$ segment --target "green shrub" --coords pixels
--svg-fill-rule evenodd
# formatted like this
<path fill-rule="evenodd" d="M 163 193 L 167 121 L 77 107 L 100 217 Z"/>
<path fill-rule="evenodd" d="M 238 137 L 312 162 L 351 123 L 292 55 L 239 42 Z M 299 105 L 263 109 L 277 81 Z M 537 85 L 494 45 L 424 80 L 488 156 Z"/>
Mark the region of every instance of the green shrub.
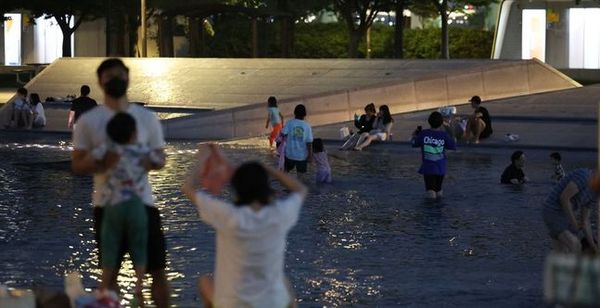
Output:
<path fill-rule="evenodd" d="M 347 30 L 345 24 L 341 23 L 329 24 L 304 24 L 300 23 L 295 26 L 294 49 L 293 56 L 297 58 L 345 58 L 348 54 L 348 49 L 349 35 Z"/>
<path fill-rule="evenodd" d="M 335 23 L 325 24 L 319 23 L 311 24 L 299 23 L 295 25 L 293 57 L 300 58 L 347 58 L 348 51 L 349 34 L 344 23 Z M 250 57 L 252 53 L 251 22 L 246 18 L 223 18 L 214 23 L 215 37 L 207 37 L 205 48 L 207 56 L 216 57 Z M 479 29 L 449 28 L 450 58 L 490 58 L 493 39 L 493 33 Z M 441 30 L 437 28 L 426 29 L 404 29 L 404 57 L 408 59 L 435 59 L 440 58 L 440 37 Z M 371 58 L 394 58 L 393 44 L 394 28 L 386 25 L 376 24 L 371 28 Z M 263 57 L 280 57 L 279 23 L 259 23 L 259 54 Z M 359 57 L 365 58 L 366 43 L 364 39 L 359 45 Z"/>

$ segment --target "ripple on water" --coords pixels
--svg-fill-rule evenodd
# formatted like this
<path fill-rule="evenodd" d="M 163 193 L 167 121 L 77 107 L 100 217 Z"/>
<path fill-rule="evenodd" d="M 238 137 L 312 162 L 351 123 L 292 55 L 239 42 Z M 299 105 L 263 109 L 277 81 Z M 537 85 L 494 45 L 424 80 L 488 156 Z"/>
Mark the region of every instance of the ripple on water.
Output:
<path fill-rule="evenodd" d="M 310 184 L 311 191 L 303 208 L 300 220 L 288 237 L 286 271 L 303 306 L 428 306 L 443 302 L 448 306 L 509 305 L 541 305 L 541 266 L 547 247 L 545 231 L 539 216 L 539 206 L 550 186 L 548 176 L 552 171 L 545 152 L 530 152 L 526 172 L 536 182 L 521 189 L 498 185 L 499 175 L 507 163 L 508 151 L 494 150 L 471 153 L 463 151 L 451 154 L 448 173 L 444 185 L 447 196 L 440 202 L 424 202 L 422 178 L 416 173 L 420 157 L 418 153 L 409 149 L 388 153 L 377 153 L 376 146 L 364 152 L 334 152 L 330 160 L 334 173 L 334 184 L 321 186 Z M 47 286 L 60 288 L 64 272 L 75 270 L 83 272 L 85 286 L 96 286 L 99 278 L 98 258 L 93 237 L 90 199 L 92 178 L 73 176 L 68 169 L 70 142 L 59 139 L 45 143 L 36 140 L 10 141 L 0 146 L 0 262 L 0 282 L 15 287 Z M 173 303 L 184 307 L 200 305 L 195 290 L 198 274 L 212 271 L 214 263 L 214 231 L 199 221 L 196 210 L 179 192 L 180 183 L 196 153 L 195 143 L 175 142 L 168 145 L 169 162 L 162 171 L 152 171 L 151 178 L 168 243 L 167 275 L 173 289 Z M 255 145 L 265 140 L 252 139 L 225 143 L 223 149 L 235 161 L 256 160 L 272 164 L 273 157 L 265 146 Z M 595 166 L 595 156 L 584 153 L 567 153 L 568 169 L 576 166 Z M 131 263 L 127 260 L 119 280 L 120 287 L 130 295 L 134 277 Z M 52 164 L 28 164 L 28 162 L 62 162 Z M 312 181 L 314 174 L 310 170 L 305 179 Z M 227 190 L 222 197 L 231 198 L 231 191 Z M 143 293 L 149 298 L 148 283 Z"/>

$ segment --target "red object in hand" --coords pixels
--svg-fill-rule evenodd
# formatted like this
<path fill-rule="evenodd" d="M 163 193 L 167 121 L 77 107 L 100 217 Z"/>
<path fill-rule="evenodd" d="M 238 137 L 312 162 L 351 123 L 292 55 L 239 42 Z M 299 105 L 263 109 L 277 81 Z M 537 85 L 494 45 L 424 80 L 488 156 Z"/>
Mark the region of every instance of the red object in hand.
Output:
<path fill-rule="evenodd" d="M 220 194 L 224 186 L 230 181 L 232 174 L 232 169 L 230 164 L 222 155 L 216 147 L 216 145 L 210 145 L 211 152 L 205 162 L 200 175 L 202 186 L 211 193 L 216 195 Z"/>

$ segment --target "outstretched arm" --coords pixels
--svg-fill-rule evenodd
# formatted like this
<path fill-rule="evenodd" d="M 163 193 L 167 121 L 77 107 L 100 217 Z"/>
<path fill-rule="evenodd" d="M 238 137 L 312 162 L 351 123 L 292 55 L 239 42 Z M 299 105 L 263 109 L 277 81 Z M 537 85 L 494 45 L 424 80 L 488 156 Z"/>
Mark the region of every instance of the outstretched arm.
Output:
<path fill-rule="evenodd" d="M 275 179 L 280 182 L 283 187 L 293 193 L 298 193 L 304 197 L 308 191 L 305 185 L 293 177 L 288 174 L 269 166 L 263 165 L 267 171 L 269 175 Z"/>
<path fill-rule="evenodd" d="M 73 128 L 74 120 L 74 113 L 75 115 L 74 111 L 70 110 L 72 111 L 69 111 L 68 120 L 68 128 Z"/>
<path fill-rule="evenodd" d="M 562 192 L 560 196 L 560 200 L 561 206 L 567 216 L 567 218 L 570 222 L 577 230 L 581 227 L 577 221 L 573 210 L 573 206 L 571 202 L 571 198 L 576 195 L 579 191 L 578 186 L 573 182 L 569 182 L 568 184 Z"/>
<path fill-rule="evenodd" d="M 590 221 L 591 211 L 588 207 L 583 207 L 582 210 L 581 220 L 581 224 L 583 227 L 586 237 L 586 239 L 589 245 L 593 249 L 594 253 L 598 253 L 599 252 L 598 247 L 594 241 L 594 236 L 593 236 L 591 223 Z"/>
<path fill-rule="evenodd" d="M 90 175 L 96 173 L 103 172 L 113 167 L 118 161 L 120 157 L 117 153 L 110 151 L 106 152 L 102 159 L 98 159 L 94 158 L 90 151 L 86 150 L 72 150 L 72 160 L 71 165 L 73 173 L 80 175 Z"/>

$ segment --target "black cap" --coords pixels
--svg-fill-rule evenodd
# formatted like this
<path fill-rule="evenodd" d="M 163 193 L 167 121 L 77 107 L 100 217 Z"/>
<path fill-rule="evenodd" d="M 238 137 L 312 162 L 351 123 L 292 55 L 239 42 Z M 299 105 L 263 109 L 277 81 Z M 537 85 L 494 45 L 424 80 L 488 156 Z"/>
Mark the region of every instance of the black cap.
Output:
<path fill-rule="evenodd" d="M 478 96 L 473 96 L 469 101 L 469 102 L 479 104 L 481 104 L 481 98 Z"/>

